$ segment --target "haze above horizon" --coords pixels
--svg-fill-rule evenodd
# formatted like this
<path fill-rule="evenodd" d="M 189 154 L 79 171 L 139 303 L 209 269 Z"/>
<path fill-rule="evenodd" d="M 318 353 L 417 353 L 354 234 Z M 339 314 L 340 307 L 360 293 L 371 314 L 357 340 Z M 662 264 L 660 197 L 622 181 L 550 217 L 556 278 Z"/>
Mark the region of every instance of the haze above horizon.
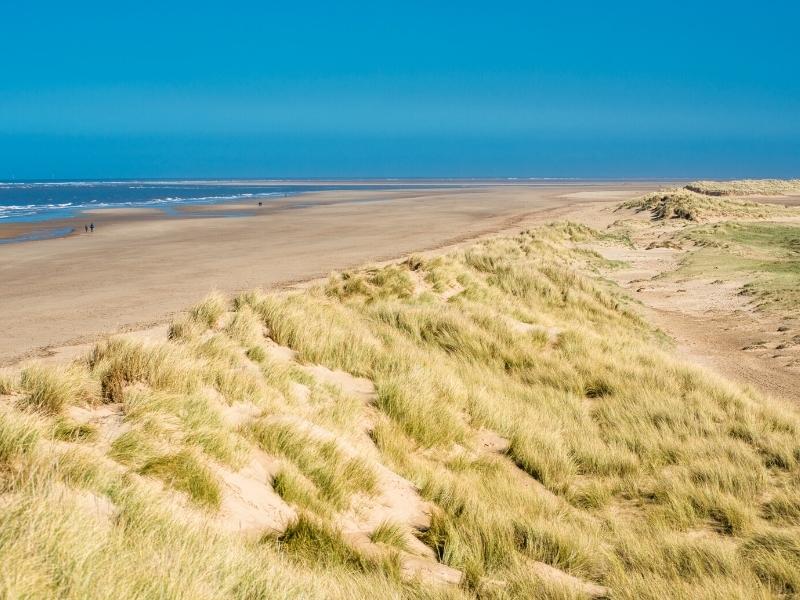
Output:
<path fill-rule="evenodd" d="M 596 178 L 795 177 L 800 175 L 800 61 L 794 40 L 800 9 L 796 3 L 677 2 L 658 9 L 634 2 L 549 4 L 459 2 L 457 9 L 438 3 L 238 3 L 225 6 L 201 2 L 56 3 L 51 1 L 4 7 L 0 39 L 0 180 L 31 179 L 334 177 L 567 177 Z"/>

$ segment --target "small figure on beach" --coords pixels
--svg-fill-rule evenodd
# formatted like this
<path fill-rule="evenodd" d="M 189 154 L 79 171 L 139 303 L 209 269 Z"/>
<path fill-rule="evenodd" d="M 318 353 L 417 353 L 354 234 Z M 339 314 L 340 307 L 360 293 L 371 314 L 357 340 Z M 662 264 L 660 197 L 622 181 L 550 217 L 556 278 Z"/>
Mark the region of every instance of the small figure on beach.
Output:
<path fill-rule="evenodd" d="M 89 232 L 89 228 L 88 225 L 85 225 L 85 232 L 87 233 Z"/>
<path fill-rule="evenodd" d="M 259 201 L 258 204 L 258 205 L 260 208 L 263 204 L 263 202 Z"/>
<path fill-rule="evenodd" d="M 94 231 L 95 227 L 93 222 L 92 222 L 89 227 L 92 233 Z"/>

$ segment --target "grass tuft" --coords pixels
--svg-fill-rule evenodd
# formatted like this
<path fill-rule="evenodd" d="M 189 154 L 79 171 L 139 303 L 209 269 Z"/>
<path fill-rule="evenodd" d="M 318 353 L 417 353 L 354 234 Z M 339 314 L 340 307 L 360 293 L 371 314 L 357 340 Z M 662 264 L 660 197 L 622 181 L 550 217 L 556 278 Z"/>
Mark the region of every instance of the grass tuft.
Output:
<path fill-rule="evenodd" d="M 32 415 L 13 411 L 0 408 L 0 465 L 32 451 L 39 441 L 41 434 L 39 420 Z"/>
<path fill-rule="evenodd" d="M 68 419 L 57 419 L 51 435 L 56 439 L 68 442 L 91 442 L 96 440 L 98 436 L 98 432 L 97 427 L 90 423 L 81 423 Z"/>
<path fill-rule="evenodd" d="M 205 508 L 218 509 L 221 503 L 221 492 L 219 484 L 209 469 L 194 455 L 186 451 L 182 451 L 178 453 L 159 456 L 146 462 L 140 469 L 140 474 L 156 477 L 175 489 L 186 493 L 194 503 Z"/>
<path fill-rule="evenodd" d="M 397 523 L 390 521 L 382 521 L 370 534 L 370 539 L 373 543 L 382 544 L 396 548 L 400 550 L 407 550 L 408 544 L 403 527 Z"/>
<path fill-rule="evenodd" d="M 305 564 L 320 567 L 343 567 L 356 570 L 365 571 L 370 570 L 375 565 L 345 541 L 340 531 L 306 513 L 300 513 L 296 519 L 288 525 L 284 531 L 277 539 L 277 543 L 295 559 Z"/>
<path fill-rule="evenodd" d="M 98 387 L 94 381 L 89 378 L 88 374 L 78 367 L 47 367 L 39 365 L 33 365 L 23 370 L 20 381 L 20 387 L 27 393 L 21 402 L 26 406 L 53 414 L 59 413 L 68 405 L 80 402 L 90 402 L 99 398 Z"/>
<path fill-rule="evenodd" d="M 213 292 L 204 299 L 190 309 L 188 314 L 192 320 L 206 327 L 214 328 L 227 309 L 228 305 L 227 299 L 220 292 Z"/>
<path fill-rule="evenodd" d="M 17 376 L 9 370 L 0 369 L 0 395 L 9 395 L 16 392 L 18 385 Z"/>

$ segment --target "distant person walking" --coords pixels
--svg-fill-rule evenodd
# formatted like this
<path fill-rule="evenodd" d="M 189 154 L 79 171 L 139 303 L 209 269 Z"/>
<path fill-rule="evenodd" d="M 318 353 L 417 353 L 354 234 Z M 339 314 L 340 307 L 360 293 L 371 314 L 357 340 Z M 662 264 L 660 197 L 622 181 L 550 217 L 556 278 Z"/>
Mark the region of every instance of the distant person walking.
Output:
<path fill-rule="evenodd" d="M 85 232 L 87 233 L 89 232 L 89 228 L 88 225 L 85 225 Z"/>
<path fill-rule="evenodd" d="M 92 223 L 91 222 L 90 227 L 91 232 L 93 232 L 95 228 L 94 223 Z"/>

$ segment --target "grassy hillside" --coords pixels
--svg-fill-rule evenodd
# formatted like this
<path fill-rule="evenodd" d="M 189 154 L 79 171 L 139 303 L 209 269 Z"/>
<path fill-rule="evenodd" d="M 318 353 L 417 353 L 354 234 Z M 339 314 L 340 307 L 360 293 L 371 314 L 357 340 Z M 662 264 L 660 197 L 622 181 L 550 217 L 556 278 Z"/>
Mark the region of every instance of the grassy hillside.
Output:
<path fill-rule="evenodd" d="M 612 287 L 593 274 L 601 258 L 571 245 L 600 235 L 585 227 L 560 224 L 489 241 L 437 258 L 412 257 L 401 264 L 334 275 L 323 285 L 291 293 L 248 292 L 230 300 L 214 294 L 172 323 L 169 341 L 117 338 L 100 343 L 88 357 L 63 367 L 37 366 L 0 375 L 0 596 L 39 598 L 546 598 L 779 598 L 800 594 L 800 417 L 798 413 L 680 362 Z"/>

